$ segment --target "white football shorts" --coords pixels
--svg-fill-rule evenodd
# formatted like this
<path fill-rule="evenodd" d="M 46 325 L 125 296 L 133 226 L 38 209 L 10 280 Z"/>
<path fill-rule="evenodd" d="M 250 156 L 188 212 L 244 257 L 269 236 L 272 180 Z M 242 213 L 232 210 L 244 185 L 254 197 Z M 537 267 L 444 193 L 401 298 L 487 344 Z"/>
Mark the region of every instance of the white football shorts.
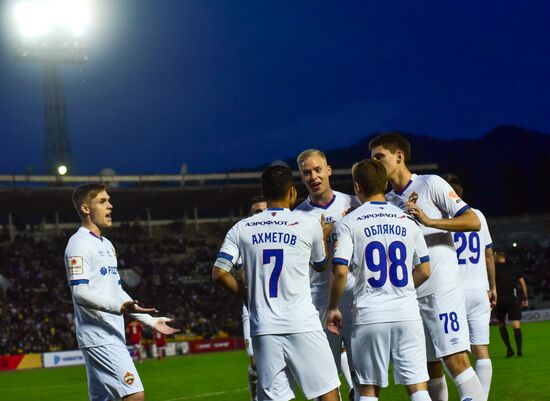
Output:
<path fill-rule="evenodd" d="M 429 379 L 427 368 L 425 341 L 423 326 L 421 320 L 414 321 L 361 324 L 355 326 L 352 335 L 352 347 L 355 351 L 353 357 L 357 375 L 360 383 L 384 387 L 388 386 L 388 372 L 390 360 L 393 367 L 394 382 L 397 384 L 410 385 L 425 382 Z"/>
<path fill-rule="evenodd" d="M 422 297 L 418 298 L 418 302 L 424 326 L 426 341 L 427 361 L 437 361 L 441 358 L 459 352 L 470 350 L 470 343 L 469 334 L 463 289 L 459 287 L 439 289 L 435 293 Z"/>
<path fill-rule="evenodd" d="M 489 327 L 491 311 L 490 304 L 487 291 L 482 289 L 478 290 L 464 290 L 468 325 L 469 325 L 470 341 L 470 345 L 488 345 L 490 341 Z"/>
<path fill-rule="evenodd" d="M 315 331 L 301 333 L 253 336 L 252 339 L 258 375 L 258 401 L 270 400 L 285 401 L 294 398 L 294 392 L 278 387 L 276 378 L 281 375 L 286 375 L 299 385 L 307 399 L 312 399 L 327 393 L 336 388 L 340 385 L 336 367 L 325 333 L 321 331 Z"/>
<path fill-rule="evenodd" d="M 120 399 L 131 394 L 144 391 L 142 383 L 129 352 L 124 344 L 115 343 L 106 345 L 81 349 L 85 360 L 88 380 L 88 391 L 90 401 L 107 401 Z"/>

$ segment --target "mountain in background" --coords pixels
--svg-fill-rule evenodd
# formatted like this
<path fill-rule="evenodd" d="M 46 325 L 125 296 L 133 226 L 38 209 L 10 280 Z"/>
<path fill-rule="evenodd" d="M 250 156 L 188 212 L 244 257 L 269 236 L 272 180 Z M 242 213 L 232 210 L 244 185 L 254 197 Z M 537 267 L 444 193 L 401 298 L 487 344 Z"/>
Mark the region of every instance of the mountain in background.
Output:
<path fill-rule="evenodd" d="M 502 125 L 492 130 L 479 139 L 459 139 L 443 140 L 426 136 L 404 133 L 411 143 L 412 152 L 411 165 L 436 163 L 439 167 L 437 173 L 441 175 L 451 173 L 458 175 L 464 183 L 464 199 L 472 206 L 480 209 L 488 216 L 515 215 L 529 213 L 550 213 L 550 136 L 511 125 Z M 350 168 L 354 162 L 370 156 L 367 143 L 376 135 L 372 135 L 349 147 L 326 151 L 327 157 L 333 168 Z M 295 159 L 286 160 L 292 168 L 297 168 Z"/>

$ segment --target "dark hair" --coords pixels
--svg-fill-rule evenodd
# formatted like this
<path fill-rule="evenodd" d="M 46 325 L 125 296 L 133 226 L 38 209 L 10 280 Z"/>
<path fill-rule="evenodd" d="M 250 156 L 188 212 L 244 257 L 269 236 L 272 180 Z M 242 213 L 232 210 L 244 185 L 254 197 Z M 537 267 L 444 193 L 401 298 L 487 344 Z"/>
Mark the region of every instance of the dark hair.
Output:
<path fill-rule="evenodd" d="M 405 165 L 408 166 L 411 158 L 411 147 L 409 142 L 400 132 L 396 131 L 389 131 L 381 134 L 372 139 L 369 143 L 369 151 L 376 147 L 381 146 L 389 150 L 393 153 L 395 153 L 399 150 L 403 151 Z"/>
<path fill-rule="evenodd" d="M 267 200 L 264 196 L 260 195 L 257 195 L 252 198 L 249 203 L 249 209 L 253 204 L 263 202 L 267 202 Z"/>
<path fill-rule="evenodd" d="M 463 186 L 462 182 L 458 176 L 451 174 L 447 174 L 442 177 L 451 185 L 451 186 L 456 193 L 461 199 L 463 195 Z"/>
<path fill-rule="evenodd" d="M 294 186 L 294 180 L 292 171 L 289 167 L 276 165 L 269 167 L 262 172 L 261 179 L 261 189 L 262 195 L 269 200 L 279 200 L 285 198 L 290 188 Z"/>
<path fill-rule="evenodd" d="M 89 183 L 87 184 L 83 184 L 79 186 L 74 190 L 72 194 L 72 198 L 73 204 L 77 211 L 81 216 L 80 205 L 87 201 L 95 198 L 98 194 L 107 189 L 106 185 L 97 183 Z"/>
<path fill-rule="evenodd" d="M 254 197 L 250 200 L 249 207 L 249 214 L 251 215 L 259 213 L 263 211 L 263 209 L 257 208 L 254 210 L 252 210 L 252 206 L 258 203 L 267 202 L 267 200 L 264 196 L 260 195 Z"/>
<path fill-rule="evenodd" d="M 388 179 L 386 170 L 383 164 L 377 160 L 373 159 L 366 159 L 354 164 L 352 168 L 352 173 L 353 179 L 360 187 L 364 195 L 368 197 L 379 194 L 384 194 L 387 187 L 387 183 Z"/>

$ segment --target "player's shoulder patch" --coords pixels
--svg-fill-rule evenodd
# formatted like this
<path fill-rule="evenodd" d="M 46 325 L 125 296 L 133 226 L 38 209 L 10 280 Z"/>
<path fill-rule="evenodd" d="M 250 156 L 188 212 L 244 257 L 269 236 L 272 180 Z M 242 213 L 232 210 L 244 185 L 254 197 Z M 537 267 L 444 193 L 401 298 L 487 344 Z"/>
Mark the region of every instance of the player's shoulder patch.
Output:
<path fill-rule="evenodd" d="M 81 256 L 67 256 L 67 264 L 69 272 L 69 275 L 76 275 L 83 274 L 83 257 Z"/>

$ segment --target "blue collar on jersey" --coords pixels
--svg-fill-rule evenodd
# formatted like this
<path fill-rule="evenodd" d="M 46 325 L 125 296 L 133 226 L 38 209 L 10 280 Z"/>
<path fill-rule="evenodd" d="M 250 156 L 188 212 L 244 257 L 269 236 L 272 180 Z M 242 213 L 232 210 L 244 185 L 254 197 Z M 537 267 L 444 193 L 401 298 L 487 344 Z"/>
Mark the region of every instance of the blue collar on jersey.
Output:
<path fill-rule="evenodd" d="M 385 201 L 384 201 L 370 201 L 369 204 L 376 205 L 385 205 L 389 203 Z"/>
<path fill-rule="evenodd" d="M 412 183 L 413 182 L 412 177 L 409 181 L 401 191 L 395 191 L 394 189 L 394 193 L 399 196 L 401 196 L 405 191 Z"/>
<path fill-rule="evenodd" d="M 285 210 L 285 208 L 268 208 L 265 210 L 274 211 L 278 211 Z"/>
<path fill-rule="evenodd" d="M 331 200 L 326 204 L 324 205 L 317 203 L 316 203 L 310 199 L 310 204 L 311 206 L 323 209 L 328 209 L 334 202 L 336 198 L 336 194 L 333 194 L 333 196 Z"/>
<path fill-rule="evenodd" d="M 98 236 L 97 235 L 90 231 L 89 230 L 89 234 L 98 239 L 101 241 L 103 241 L 103 238 Z"/>

